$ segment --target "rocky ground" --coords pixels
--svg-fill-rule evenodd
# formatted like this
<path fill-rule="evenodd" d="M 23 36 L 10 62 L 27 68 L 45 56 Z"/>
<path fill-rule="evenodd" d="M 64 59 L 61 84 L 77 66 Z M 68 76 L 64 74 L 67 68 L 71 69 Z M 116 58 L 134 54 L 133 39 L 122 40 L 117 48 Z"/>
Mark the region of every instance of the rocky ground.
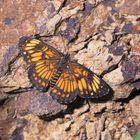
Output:
<path fill-rule="evenodd" d="M 0 75 L 0 140 L 88 140 L 132 140 L 135 135 L 140 131 L 140 73 L 140 0 L 76 0 L 23 0 L 21 1 L 11 0 L 2 1 L 0 3 Z M 33 88 L 29 81 L 27 73 L 28 69 L 27 65 L 23 60 L 19 53 L 18 44 L 19 38 L 23 36 L 36 34 L 39 33 L 46 36 L 47 43 L 62 51 L 69 48 L 69 51 L 75 60 L 84 65 L 102 77 L 109 85 L 111 89 L 109 95 L 101 99 L 93 100 L 86 100 L 78 99 L 69 105 L 64 105 L 60 104 L 54 100 L 46 93 L 42 93 Z"/>

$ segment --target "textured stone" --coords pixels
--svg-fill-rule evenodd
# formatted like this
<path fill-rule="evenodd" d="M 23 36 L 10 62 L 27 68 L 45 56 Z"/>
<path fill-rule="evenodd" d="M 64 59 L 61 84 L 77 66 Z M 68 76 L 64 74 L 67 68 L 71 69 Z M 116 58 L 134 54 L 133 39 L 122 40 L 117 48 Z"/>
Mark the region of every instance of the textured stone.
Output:
<path fill-rule="evenodd" d="M 121 12 L 121 13 L 131 15 L 139 15 L 140 5 L 140 1 L 139 0 L 134 2 L 133 0 L 124 0 L 121 4 L 120 8 Z M 131 9 L 129 8 L 131 5 Z"/>
<path fill-rule="evenodd" d="M 133 114 L 132 119 L 133 117 L 133 121 L 136 122 L 134 123 L 138 125 L 140 121 L 140 115 L 139 117 L 140 113 L 139 108 L 140 96 L 137 96 L 137 97 L 130 101 L 128 106 L 129 106 L 131 114 Z"/>
<path fill-rule="evenodd" d="M 114 1 L 110 0 L 106 1 L 102 0 L 83 0 L 77 1 L 67 0 L 34 0 L 12 1 L 9 0 L 5 1 L 0 1 L 0 29 L 0 83 L 0 139 L 16 139 L 33 140 L 38 139 L 42 140 L 47 139 L 47 140 L 70 139 L 74 140 L 81 139 L 92 139 L 96 140 L 100 139 L 131 140 L 131 136 L 134 136 L 134 134 L 129 135 L 130 131 L 139 131 L 139 97 L 139 93 L 134 91 L 140 89 L 140 75 L 139 64 L 140 60 L 139 37 L 140 32 L 139 21 L 139 1 L 127 0 L 122 1 L 118 0 Z M 89 100 L 85 103 L 80 103 L 78 99 L 73 103 L 67 106 L 58 103 L 50 97 L 49 92 L 43 93 L 32 88 L 28 78 L 28 67 L 19 54 L 18 45 L 18 41 L 21 36 L 32 35 L 37 33 L 47 36 L 42 39 L 63 53 L 69 51 L 73 60 L 76 60 L 101 76 L 109 85 L 112 88 L 113 98 L 111 96 L 95 100 Z"/>
<path fill-rule="evenodd" d="M 52 97 L 48 94 L 50 93 L 41 93 L 37 91 L 35 91 L 34 90 L 33 95 L 30 102 L 29 108 L 29 112 L 33 114 L 38 116 L 42 116 L 44 115 L 46 117 L 53 116 L 51 115 L 56 115 L 56 114 L 64 111 L 68 108 L 67 107 L 66 105 L 62 105 L 57 102 L 57 101 L 52 99 Z"/>

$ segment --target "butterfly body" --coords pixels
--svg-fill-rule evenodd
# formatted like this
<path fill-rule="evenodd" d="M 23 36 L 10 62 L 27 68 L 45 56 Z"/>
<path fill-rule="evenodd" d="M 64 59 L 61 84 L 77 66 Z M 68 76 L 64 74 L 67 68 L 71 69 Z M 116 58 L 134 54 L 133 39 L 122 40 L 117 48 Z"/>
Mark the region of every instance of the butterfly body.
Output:
<path fill-rule="evenodd" d="M 67 104 L 70 103 L 75 100 L 77 96 L 79 96 L 83 98 L 98 98 L 103 96 L 109 93 L 109 88 L 107 84 L 93 72 L 82 65 L 74 61 L 71 61 L 69 53 L 65 54 L 64 54 L 60 52 L 53 47 L 47 44 L 39 38 L 36 38 L 35 36 L 32 36 L 28 37 L 22 37 L 19 42 L 19 48 L 22 55 L 24 59 L 27 63 L 29 66 L 28 76 L 33 86 L 42 91 L 47 91 L 51 86 L 51 90 L 50 95 L 59 102 Z"/>
<path fill-rule="evenodd" d="M 67 63 L 68 64 L 70 60 L 70 56 L 68 53 L 62 57 L 61 58 L 53 72 L 52 76 L 50 80 L 50 86 L 53 87 L 54 87 L 54 86 L 62 73 L 63 73 L 64 70 L 68 68 L 68 67 Z"/>

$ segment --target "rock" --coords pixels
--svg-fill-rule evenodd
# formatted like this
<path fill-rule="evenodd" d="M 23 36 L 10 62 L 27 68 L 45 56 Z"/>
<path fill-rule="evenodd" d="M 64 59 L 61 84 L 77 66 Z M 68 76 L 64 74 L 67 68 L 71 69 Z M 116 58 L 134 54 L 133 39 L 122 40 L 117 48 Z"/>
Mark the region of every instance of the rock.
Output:
<path fill-rule="evenodd" d="M 132 117 L 132 118 L 135 124 L 138 125 L 140 121 L 140 119 L 139 121 L 140 117 L 139 114 L 140 116 L 139 108 L 140 96 L 138 96 L 136 97 L 129 102 L 128 106 L 130 109 L 131 114 L 134 114 L 130 116 Z"/>
<path fill-rule="evenodd" d="M 88 139 L 96 138 L 94 132 L 94 123 L 92 122 L 88 122 L 86 123 L 86 127 L 87 135 Z"/>
<path fill-rule="evenodd" d="M 94 139 L 99 140 L 101 137 L 101 132 L 102 132 L 104 128 L 105 118 L 103 115 L 102 118 L 98 121 L 96 121 L 93 125 L 93 138 L 96 138 Z"/>
<path fill-rule="evenodd" d="M 132 91 L 134 87 L 131 85 L 123 84 L 124 80 L 123 74 L 122 71 L 122 67 L 120 67 L 116 69 L 109 73 L 104 76 L 105 82 L 106 80 L 109 85 L 110 85 L 114 92 L 114 96 L 113 98 L 114 100 L 122 98 L 127 98 L 130 94 Z"/>
<path fill-rule="evenodd" d="M 47 31 L 46 29 L 47 33 L 53 34 L 54 32 L 55 27 L 60 21 L 62 17 L 59 15 L 57 15 L 52 18 L 51 19 L 48 23 L 47 21 L 47 27 L 46 25 Z M 52 25 L 52 23 L 53 23 L 53 24 Z"/>
<path fill-rule="evenodd" d="M 81 50 L 83 47 L 84 49 L 84 47 L 86 43 L 85 42 L 81 42 L 77 44 L 72 44 L 70 47 L 69 51 L 72 52 Z"/>
<path fill-rule="evenodd" d="M 109 131 L 107 130 L 106 130 L 102 132 L 101 136 L 101 140 L 112 140 L 113 139 Z"/>
<path fill-rule="evenodd" d="M 86 128 L 84 126 L 82 129 L 81 127 L 79 138 L 81 140 L 87 140 L 88 138 L 87 137 Z"/>
<path fill-rule="evenodd" d="M 105 110 L 106 108 L 106 107 L 105 103 L 98 103 L 94 104 L 96 103 L 91 103 L 91 105 L 90 110 L 92 114 L 100 113 L 101 112 Z"/>
<path fill-rule="evenodd" d="M 137 133 L 138 135 L 140 130 L 140 125 L 131 125 L 133 126 L 129 126 L 127 127 L 128 133 L 129 133 L 131 137 L 136 137 Z"/>
<path fill-rule="evenodd" d="M 138 12 L 140 9 L 139 5 L 140 3 L 139 1 L 135 1 L 135 2 L 132 0 L 130 0 L 126 1 L 126 0 L 123 2 L 121 4 L 120 9 L 121 13 L 129 15 L 139 15 L 139 12 Z M 127 8 L 130 6 L 133 8 L 131 9 Z"/>
<path fill-rule="evenodd" d="M 70 139 L 74 140 L 81 139 L 81 140 L 86 139 L 102 140 L 106 139 L 125 140 L 131 140 L 134 135 L 139 131 L 139 93 L 135 92 L 140 90 L 140 48 L 139 50 L 140 43 L 139 36 L 140 32 L 139 19 L 139 1 L 128 0 L 120 1 L 114 1 L 110 0 L 106 1 L 99 0 L 95 1 L 91 0 L 84 1 L 60 0 L 51 1 L 51 0 L 30 1 L 26 0 L 22 1 L 0 1 L 1 9 L 1 17 L 0 26 L 1 30 L 0 35 L 0 88 L 0 139 L 16 139 L 35 140 L 33 139 L 48 140 Z M 23 60 L 19 53 L 18 45 L 18 41 L 21 36 L 29 36 L 40 33 L 43 37 L 42 40 L 63 53 L 70 52 L 72 60 L 75 60 L 82 64 L 99 75 L 105 80 L 112 90 L 110 92 L 109 97 L 104 97 L 101 99 L 93 100 L 89 100 L 85 103 L 82 99 L 82 103 L 78 100 L 68 105 L 64 105 L 60 104 L 49 95 L 49 91 L 43 92 L 32 89 L 32 86 L 28 78 L 28 66 Z"/>
<path fill-rule="evenodd" d="M 77 18 L 72 18 L 67 20 L 63 22 L 62 22 L 56 34 L 60 34 L 61 36 L 62 37 L 63 36 L 66 40 L 67 38 L 68 43 L 69 42 L 75 39 L 76 38 L 78 33 L 80 29 L 79 23 Z"/>
<path fill-rule="evenodd" d="M 68 108 L 66 107 L 68 106 L 64 105 L 59 104 L 55 99 L 54 101 L 50 95 L 46 95 L 49 93 L 43 94 L 45 93 L 39 93 L 38 91 L 34 91 L 33 94 L 33 95 L 30 102 L 29 108 L 29 112 L 35 115 L 40 116 L 51 117 L 49 116 L 56 115 L 58 113 L 63 112 Z"/>
<path fill-rule="evenodd" d="M 71 126 L 73 122 L 74 121 L 68 121 L 68 122 L 64 124 L 64 130 L 66 131 L 70 130 Z"/>
<path fill-rule="evenodd" d="M 126 133 L 122 133 L 121 137 L 119 138 L 122 140 L 124 139 L 129 140 L 133 140 L 133 139 L 127 131 Z"/>
<path fill-rule="evenodd" d="M 84 104 L 83 105 L 80 109 L 76 109 L 74 110 L 75 114 L 75 116 L 79 116 L 83 114 L 89 110 L 89 108 L 90 108 L 88 103 Z"/>
<path fill-rule="evenodd" d="M 95 11 L 90 13 L 92 14 L 90 14 L 84 18 L 82 18 L 81 23 L 82 21 L 81 29 L 82 29 L 80 33 L 79 32 L 79 37 L 76 41 L 76 44 L 80 42 L 82 42 L 87 39 L 93 34 L 97 32 L 97 29 L 99 26 L 101 24 L 106 20 L 108 16 L 108 12 L 103 5 L 98 5 L 100 6 L 97 6 L 96 10 L 93 10 Z M 95 17 L 96 14 L 96 19 Z"/>

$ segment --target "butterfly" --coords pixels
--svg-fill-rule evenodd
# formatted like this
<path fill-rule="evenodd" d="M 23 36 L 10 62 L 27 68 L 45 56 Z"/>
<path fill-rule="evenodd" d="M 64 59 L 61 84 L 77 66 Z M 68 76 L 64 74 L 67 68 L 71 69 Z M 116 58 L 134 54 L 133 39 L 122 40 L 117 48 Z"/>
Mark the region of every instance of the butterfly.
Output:
<path fill-rule="evenodd" d="M 84 66 L 76 62 L 71 60 L 69 53 L 65 54 L 62 53 L 53 47 L 49 45 L 40 38 L 35 36 L 24 36 L 20 38 L 19 43 L 19 48 L 22 55 L 24 59 L 27 63 L 29 65 L 28 76 L 33 86 L 42 91 L 46 91 L 51 88 L 51 90 L 50 95 L 60 103 L 61 103 L 67 104 L 72 102 L 77 98 L 75 97 L 79 96 L 83 98 L 98 98 L 103 96 L 109 93 L 109 86 L 98 76 L 90 70 Z"/>

